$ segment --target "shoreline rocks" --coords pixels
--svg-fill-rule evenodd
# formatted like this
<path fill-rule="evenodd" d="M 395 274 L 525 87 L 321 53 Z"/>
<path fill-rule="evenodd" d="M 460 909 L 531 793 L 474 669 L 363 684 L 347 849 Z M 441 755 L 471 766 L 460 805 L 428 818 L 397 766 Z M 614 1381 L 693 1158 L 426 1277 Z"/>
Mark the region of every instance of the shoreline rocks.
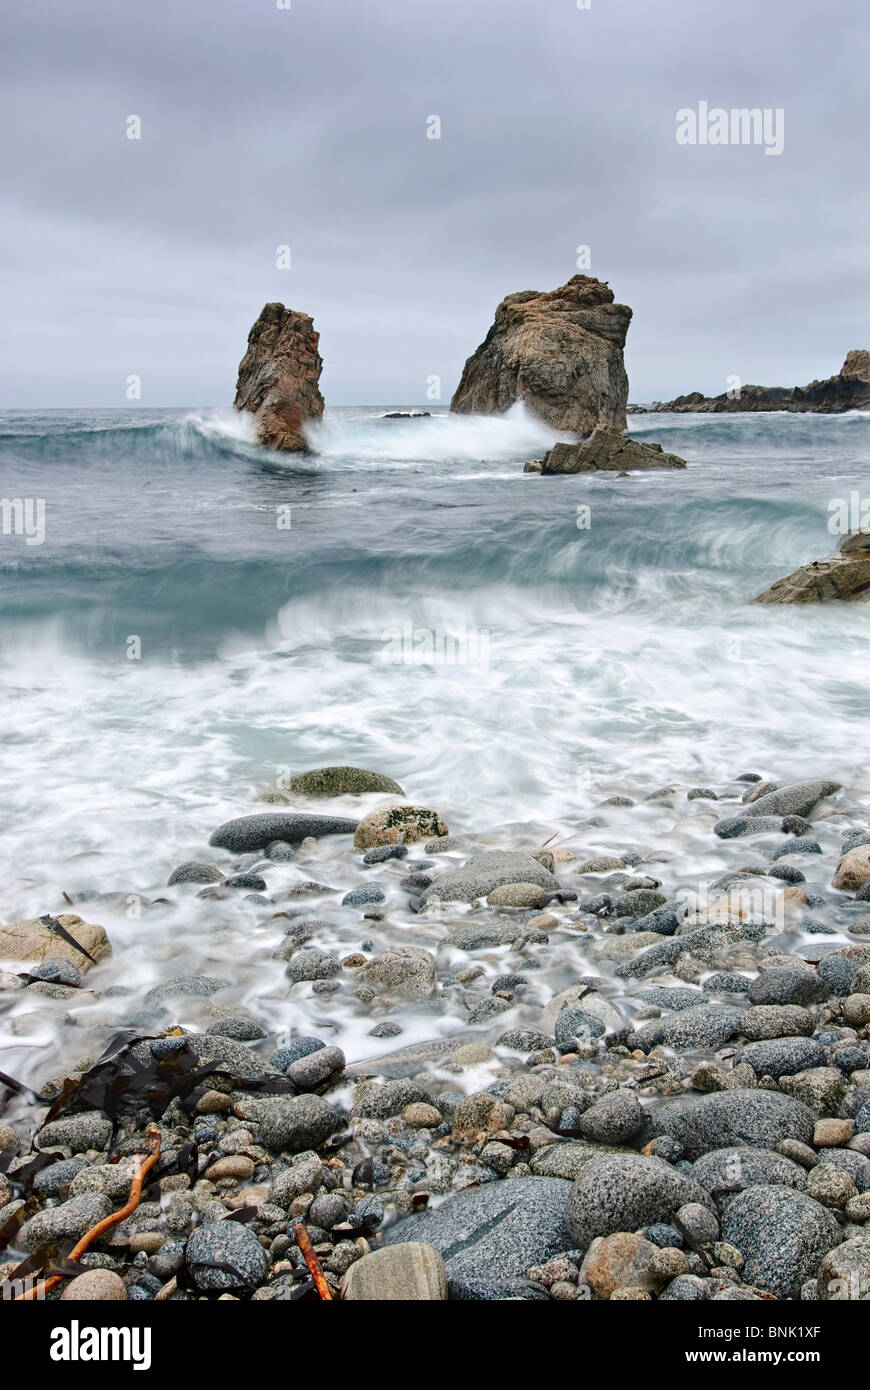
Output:
<path fill-rule="evenodd" d="M 544 457 L 540 469 L 542 475 L 559 475 L 603 471 L 619 472 L 641 469 L 685 469 L 686 461 L 674 454 L 666 452 L 658 443 L 636 440 L 608 425 L 598 425 L 587 439 L 574 444 L 559 442 Z M 536 465 L 526 464 L 525 471 L 537 471 Z"/>
<path fill-rule="evenodd" d="M 754 604 L 765 605 L 805 604 L 838 601 L 848 602 L 870 598 L 870 532 L 858 531 L 846 536 L 840 544 L 839 550 L 801 567 L 778 581 L 753 600 Z"/>
<path fill-rule="evenodd" d="M 804 387 L 767 387 L 746 384 L 736 393 L 724 393 L 712 398 L 706 397 L 698 391 L 650 407 L 632 406 L 632 413 L 729 413 L 752 412 L 841 413 L 845 411 L 870 409 L 870 351 L 852 348 L 847 355 L 838 374 L 826 379 L 813 381 Z"/>

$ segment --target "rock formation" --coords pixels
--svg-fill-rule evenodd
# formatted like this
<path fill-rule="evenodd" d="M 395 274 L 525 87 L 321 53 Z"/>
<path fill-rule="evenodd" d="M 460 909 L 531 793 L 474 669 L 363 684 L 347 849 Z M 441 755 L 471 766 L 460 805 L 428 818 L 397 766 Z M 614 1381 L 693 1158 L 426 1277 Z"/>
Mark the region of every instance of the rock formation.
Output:
<path fill-rule="evenodd" d="M 637 441 L 615 429 L 600 424 L 588 439 L 575 444 L 558 442 L 544 458 L 540 468 L 542 474 L 568 474 L 596 471 L 625 471 L 635 469 L 671 468 L 681 469 L 686 467 L 685 461 L 677 455 L 665 452 L 658 443 Z M 537 466 L 526 464 L 526 471 L 538 471 Z"/>
<path fill-rule="evenodd" d="M 834 600 L 852 600 L 870 597 L 870 531 L 856 531 L 845 537 L 838 551 L 802 567 L 779 581 L 755 599 L 754 603 L 770 605 L 810 603 Z"/>
<path fill-rule="evenodd" d="M 712 398 L 705 397 L 698 391 L 665 403 L 661 402 L 650 408 L 652 412 L 700 413 L 751 412 L 779 411 L 798 413 L 840 413 L 855 409 L 870 410 L 870 351 L 854 348 L 848 354 L 839 373 L 827 379 L 814 381 L 804 387 L 765 387 L 754 385 L 743 386 L 738 395 L 723 394 Z M 643 413 L 645 408 L 632 406 L 631 413 Z"/>
<path fill-rule="evenodd" d="M 267 303 L 249 333 L 247 350 L 240 364 L 233 408 L 254 414 L 260 443 L 275 450 L 304 451 L 309 449 L 301 429 L 305 421 L 321 418 L 325 403 L 318 387 L 323 363 L 318 350 L 319 335 L 315 330 L 310 316 L 292 310 L 279 303 Z"/>
<path fill-rule="evenodd" d="M 632 313 L 629 307 L 614 303 L 613 293 L 605 283 L 580 273 L 551 293 L 524 291 L 508 295 L 497 308 L 494 322 L 482 344 L 468 359 L 450 408 L 457 413 L 500 414 L 522 399 L 532 412 L 554 428 L 578 434 L 588 434 L 600 423 L 617 430 L 625 429 L 628 381 L 623 362 L 623 348 Z"/>

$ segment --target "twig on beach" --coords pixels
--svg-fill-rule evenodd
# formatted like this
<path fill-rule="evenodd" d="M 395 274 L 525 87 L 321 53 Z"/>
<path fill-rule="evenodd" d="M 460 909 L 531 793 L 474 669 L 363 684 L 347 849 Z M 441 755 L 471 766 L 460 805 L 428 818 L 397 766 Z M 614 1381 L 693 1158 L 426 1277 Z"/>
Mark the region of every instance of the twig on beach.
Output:
<path fill-rule="evenodd" d="M 124 1207 L 105 1218 L 84 1234 L 67 1257 L 70 1264 L 75 1264 L 97 1239 L 132 1214 L 139 1205 L 144 1179 L 159 1158 L 161 1145 L 161 1136 L 156 1124 L 148 1127 L 148 1150 L 132 1180 L 128 1200 Z M 69 1270 L 64 1274 L 56 1274 L 18 1296 L 14 1301 L 29 1301 L 41 1299 L 74 1271 Z"/>
<path fill-rule="evenodd" d="M 321 1265 L 312 1245 L 307 1229 L 301 1221 L 296 1225 L 294 1233 L 297 1244 L 302 1253 L 321 1300 L 326 1301 L 332 1301 L 332 1296 Z"/>

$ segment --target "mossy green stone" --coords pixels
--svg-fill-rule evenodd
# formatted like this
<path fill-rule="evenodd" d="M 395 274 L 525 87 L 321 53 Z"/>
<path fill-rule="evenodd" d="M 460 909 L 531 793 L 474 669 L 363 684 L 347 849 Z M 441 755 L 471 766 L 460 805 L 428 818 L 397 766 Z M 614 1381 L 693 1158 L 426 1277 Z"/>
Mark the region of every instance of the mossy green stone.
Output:
<path fill-rule="evenodd" d="M 292 779 L 289 785 L 290 792 L 311 797 L 330 797 L 376 793 L 406 795 L 401 786 L 391 778 L 375 772 L 348 766 L 334 766 L 310 770 Z"/>

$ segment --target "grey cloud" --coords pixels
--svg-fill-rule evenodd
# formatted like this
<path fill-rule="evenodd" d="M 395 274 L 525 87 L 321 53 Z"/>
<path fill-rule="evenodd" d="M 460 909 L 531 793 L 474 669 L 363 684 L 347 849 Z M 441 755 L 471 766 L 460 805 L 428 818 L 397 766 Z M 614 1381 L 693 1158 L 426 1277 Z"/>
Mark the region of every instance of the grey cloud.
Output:
<path fill-rule="evenodd" d="M 264 0 L 161 0 L 120 7 L 111 0 L 49 0 L 7 18 L 0 117 L 5 133 L 0 250 L 6 270 L 3 405 L 124 404 L 123 380 L 133 371 L 143 377 L 143 404 L 227 403 L 248 327 L 264 301 L 275 297 L 314 314 L 323 339 L 325 395 L 333 403 L 421 401 L 428 374 L 441 374 L 447 396 L 503 295 L 517 288 L 551 288 L 575 272 L 575 246 L 590 244 L 593 268 L 635 312 L 627 353 L 633 399 L 720 388 L 726 374 L 786 384 L 833 372 L 850 346 L 866 345 L 867 101 L 863 58 L 869 21 L 850 1 L 768 0 L 699 7 L 695 0 L 593 0 L 589 12 L 562 0 L 299 0 L 286 12 Z M 682 148 L 674 140 L 676 110 L 704 99 L 713 104 L 783 107 L 785 152 L 771 159 L 755 148 Z M 124 139 L 124 120 L 132 112 L 144 121 L 141 143 Z M 293 270 L 277 271 L 274 251 L 283 242 L 292 246 Z M 425 119 L 434 113 L 444 121 L 441 141 L 425 140 Z"/>

